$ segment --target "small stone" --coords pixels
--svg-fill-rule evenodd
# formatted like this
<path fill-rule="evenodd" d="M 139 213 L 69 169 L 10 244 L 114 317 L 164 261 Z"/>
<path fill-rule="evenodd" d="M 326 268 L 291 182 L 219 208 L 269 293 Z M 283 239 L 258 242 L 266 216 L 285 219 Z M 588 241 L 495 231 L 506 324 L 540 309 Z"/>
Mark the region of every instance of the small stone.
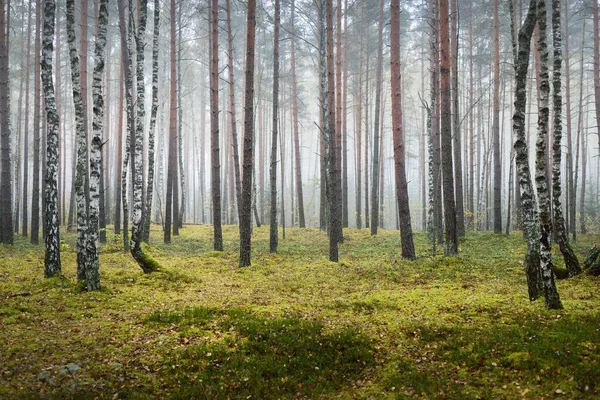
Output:
<path fill-rule="evenodd" d="M 41 371 L 37 376 L 40 381 L 46 381 L 50 379 L 51 377 L 51 373 L 48 371 Z"/>

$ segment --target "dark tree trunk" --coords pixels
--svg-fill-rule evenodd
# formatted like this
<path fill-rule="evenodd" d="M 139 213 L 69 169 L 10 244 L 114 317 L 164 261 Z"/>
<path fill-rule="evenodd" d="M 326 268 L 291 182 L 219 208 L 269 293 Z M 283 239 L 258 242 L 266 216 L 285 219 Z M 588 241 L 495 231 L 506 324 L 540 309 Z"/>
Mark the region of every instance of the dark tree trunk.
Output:
<path fill-rule="evenodd" d="M 494 0 L 493 5 L 493 39 L 494 45 L 493 68 L 493 123 L 492 127 L 493 157 L 493 185 L 494 233 L 502 233 L 502 208 L 501 199 L 502 175 L 500 155 L 500 111 L 499 90 L 500 80 L 499 31 L 498 0 Z"/>
<path fill-rule="evenodd" d="M 280 13 L 280 5 L 279 0 L 275 0 L 273 56 L 273 83 L 272 102 L 273 106 L 272 113 L 272 136 L 270 162 L 270 243 L 270 252 L 277 252 L 278 242 L 277 205 L 277 190 L 276 186 L 277 182 L 277 152 L 279 96 L 279 35 Z M 282 190 L 282 199 L 284 194 Z"/>
<path fill-rule="evenodd" d="M 13 190 L 12 185 L 12 178 L 11 151 L 10 112 L 9 99 L 10 93 L 9 70 L 9 44 L 8 27 L 10 22 L 6 15 L 4 0 L 0 0 L 0 152 L 1 164 L 0 187 L 0 243 L 13 244 L 14 232 L 13 226 L 12 197 Z"/>
<path fill-rule="evenodd" d="M 221 189 L 219 135 L 219 122 L 218 117 L 219 111 L 218 90 L 219 92 L 218 41 L 218 0 L 211 0 L 210 49 L 210 91 L 211 125 L 211 179 L 213 230 L 214 250 L 219 251 L 223 251 L 223 244 L 221 222 Z"/>
<path fill-rule="evenodd" d="M 399 0 L 391 0 L 391 48 L 390 52 L 391 66 L 392 108 L 392 117 L 396 186 L 396 192 L 400 225 L 402 257 L 409 259 L 415 259 L 416 255 L 413 240 L 409 204 L 405 165 L 405 151 L 404 134 L 402 124 L 401 70 L 400 65 L 400 9 Z M 373 212 L 377 209 L 374 205 Z"/>
<path fill-rule="evenodd" d="M 42 11 L 41 0 L 37 0 L 36 7 L 36 29 L 34 59 L 34 106 L 33 129 L 33 161 L 31 209 L 31 244 L 39 244 L 40 212 L 40 123 L 41 101 L 40 78 L 41 31 L 42 27 L 41 23 Z"/>
<path fill-rule="evenodd" d="M 246 63 L 245 90 L 245 114 L 244 127 L 242 185 L 240 219 L 240 254 L 239 267 L 251 266 L 252 201 L 252 186 L 254 155 L 254 78 L 255 48 L 256 12 L 256 0 L 248 0 L 247 21 Z"/>
<path fill-rule="evenodd" d="M 371 220 L 371 235 L 377 235 L 379 220 L 379 180 L 380 158 L 379 152 L 380 150 L 380 115 L 383 65 L 383 7 L 384 1 L 380 0 L 379 9 L 378 45 L 377 52 L 377 62 L 376 83 L 375 100 L 374 123 L 373 155 L 372 168 L 371 205 L 372 205 Z M 394 117 L 399 112 L 401 112 L 401 106 L 400 104 L 392 115 Z M 401 96 L 399 91 L 392 96 Z M 398 79 L 400 78 L 399 65 L 398 63 Z M 399 127 L 395 126 L 396 130 Z M 393 86 L 395 84 L 392 80 Z M 396 44 L 399 46 L 399 42 Z"/>
<path fill-rule="evenodd" d="M 177 154 L 177 92 L 176 66 L 177 64 L 176 53 L 176 4 L 174 0 L 171 0 L 170 5 L 170 97 L 169 120 L 168 159 L 167 185 L 164 236 L 164 243 L 171 243 L 171 236 L 178 227 L 178 201 L 177 163 L 178 159 Z"/>
<path fill-rule="evenodd" d="M 454 192 L 454 178 L 452 144 L 451 94 L 450 73 L 449 34 L 449 19 L 448 0 L 440 0 L 439 4 L 440 22 L 440 45 L 441 61 L 440 65 L 441 103 L 441 134 L 443 189 L 444 215 L 445 229 L 445 254 L 448 256 L 454 256 L 458 254 L 458 239 L 456 225 L 456 212 Z"/>

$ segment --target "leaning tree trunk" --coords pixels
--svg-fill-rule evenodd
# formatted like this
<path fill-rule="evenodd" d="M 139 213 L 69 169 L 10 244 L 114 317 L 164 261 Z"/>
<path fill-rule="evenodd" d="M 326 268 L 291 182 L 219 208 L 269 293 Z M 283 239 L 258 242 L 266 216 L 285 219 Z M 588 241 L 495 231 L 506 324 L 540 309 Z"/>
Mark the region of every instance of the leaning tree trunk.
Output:
<path fill-rule="evenodd" d="M 154 0 L 154 16 L 152 58 L 152 97 L 150 121 L 148 133 L 148 170 L 146 196 L 146 205 L 144 215 L 143 237 L 142 240 L 148 244 L 150 236 L 151 215 L 153 196 L 154 175 L 155 164 L 154 160 L 155 156 L 155 135 L 158 106 L 158 61 L 159 39 L 160 4 L 159 0 Z"/>
<path fill-rule="evenodd" d="M 270 246 L 270 252 L 277 252 L 278 242 L 277 205 L 277 191 L 276 187 L 277 179 L 277 153 L 278 123 L 279 87 L 279 35 L 280 13 L 280 4 L 279 0 L 275 0 L 273 56 L 273 90 L 272 97 L 273 101 L 272 116 L 272 137 L 270 161 Z M 282 190 L 282 199 L 284 194 Z"/>
<path fill-rule="evenodd" d="M 79 62 L 79 57 L 75 41 L 75 35 L 74 0 L 67 0 L 66 4 L 67 14 L 67 21 L 66 28 L 68 37 L 69 51 L 71 66 L 72 88 L 75 113 L 75 120 L 77 139 L 77 156 L 75 181 L 77 220 L 77 275 L 79 281 L 86 281 L 86 272 L 90 264 L 86 250 L 89 218 L 88 211 L 89 207 L 86 186 L 88 169 L 87 160 L 88 149 L 84 116 L 84 105 L 82 99 Z"/>
<path fill-rule="evenodd" d="M 41 70 L 48 128 L 47 135 L 47 159 L 44 191 L 45 201 L 44 217 L 46 222 L 47 232 L 45 239 L 45 252 L 44 273 L 45 277 L 50 277 L 61 273 L 60 245 L 58 199 L 58 149 L 59 145 L 58 130 L 59 116 L 57 112 L 52 74 L 53 52 L 53 43 L 55 31 L 55 14 L 56 6 L 54 0 L 45 0 L 44 9 L 44 25 L 42 45 L 42 51 Z M 0 13 L 3 13 L 4 5 L 0 3 Z"/>
<path fill-rule="evenodd" d="M 254 76 L 255 42 L 256 18 L 256 0 L 248 0 L 247 23 L 246 64 L 245 111 L 243 149 L 243 160 L 242 183 L 241 203 L 239 227 L 240 231 L 240 254 L 239 267 L 245 267 L 251 265 L 252 200 L 252 185 L 254 153 Z"/>
<path fill-rule="evenodd" d="M 554 227 L 556 231 L 556 238 L 563 256 L 568 274 L 571 277 L 581 273 L 581 269 L 578 260 L 569 243 L 568 236 L 568 232 L 565 227 L 565 221 L 562 211 L 561 198 L 561 162 L 562 120 L 561 73 L 562 59 L 562 40 L 561 25 L 560 4 L 560 0 L 552 0 L 552 10 L 553 56 L 553 95 L 554 117 L 553 125 L 554 131 L 553 140 L 552 193 L 554 221 Z"/>
<path fill-rule="evenodd" d="M 127 32 L 125 21 L 125 9 L 124 0 L 119 0 L 118 2 L 122 57 L 124 66 L 126 103 L 127 107 L 128 133 L 129 138 L 130 156 L 132 165 L 133 197 L 133 209 L 132 222 L 131 245 L 130 251 L 134 259 L 142 269 L 144 273 L 149 273 L 158 269 L 158 263 L 149 255 L 144 251 L 141 245 L 142 211 L 142 165 L 143 135 L 136 131 L 136 125 L 133 101 L 133 84 L 130 47 L 129 44 L 132 32 Z M 132 14 L 129 19 L 133 19 Z"/>
<path fill-rule="evenodd" d="M 93 133 L 90 152 L 90 188 L 89 221 L 86 248 L 89 263 L 86 269 L 86 282 L 88 291 L 100 289 L 99 263 L 98 252 L 100 197 L 100 186 L 102 154 L 102 136 L 104 112 L 104 101 L 102 91 L 102 75 L 104 71 L 104 56 L 106 44 L 106 36 L 108 20 L 108 0 L 101 0 L 99 6 L 97 38 L 95 45 L 95 63 L 92 86 L 93 98 L 93 108 L 94 112 L 92 122 Z"/>
<path fill-rule="evenodd" d="M 548 65 L 548 52 L 546 40 L 546 0 L 538 0 L 537 9 L 538 44 L 540 63 L 540 71 L 539 94 L 540 99 L 538 111 L 538 136 L 536 144 L 536 182 L 540 214 L 540 264 L 546 307 L 550 309 L 559 309 L 563 307 L 554 281 L 552 253 L 551 245 L 552 225 L 550 202 L 546 172 L 547 158 L 547 144 L 549 113 L 549 90 Z"/>
<path fill-rule="evenodd" d="M 400 62 L 400 9 L 399 0 L 391 0 L 391 48 L 390 52 L 391 62 L 392 112 L 393 138 L 397 201 L 400 224 L 402 254 L 402 258 L 415 259 L 416 255 L 413 240 L 405 166 L 405 144 L 402 123 L 401 73 Z M 377 207 L 373 207 L 374 213 Z"/>
<path fill-rule="evenodd" d="M 513 130 L 515 138 L 514 146 L 521 198 L 524 234 L 527 244 L 527 251 L 524 262 L 528 285 L 529 298 L 532 302 L 541 295 L 542 287 L 540 268 L 540 252 L 539 241 L 540 237 L 539 224 L 529 164 L 529 155 L 525 121 L 527 76 L 530 56 L 531 40 L 536 21 L 536 0 L 530 0 L 529 9 L 525 20 L 518 33 L 518 43 L 513 43 L 514 53 L 516 57 L 514 66 L 516 83 L 513 122 Z"/>

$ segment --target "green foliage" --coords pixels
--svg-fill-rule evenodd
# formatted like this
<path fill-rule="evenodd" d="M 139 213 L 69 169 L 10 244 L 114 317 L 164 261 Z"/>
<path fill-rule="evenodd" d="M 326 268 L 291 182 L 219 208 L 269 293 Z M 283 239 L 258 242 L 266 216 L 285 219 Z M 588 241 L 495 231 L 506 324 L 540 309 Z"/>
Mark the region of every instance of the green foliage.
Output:
<path fill-rule="evenodd" d="M 63 276 L 43 279 L 43 250 L 16 236 L 16 245 L 0 247 L 0 398 L 125 398 L 129 399 L 170 398 L 437 398 L 458 399 L 569 398 L 594 399 L 600 397 L 600 298 L 597 278 L 586 274 L 557 282 L 566 309 L 560 312 L 546 310 L 542 302 L 528 302 L 522 263 L 526 249 L 520 232 L 510 236 L 471 232 L 460 244 L 459 258 L 431 257 L 424 234 L 416 234 L 417 261 L 400 259 L 398 232 L 383 230 L 373 238 L 368 231 L 346 230 L 338 264 L 327 261 L 327 235 L 315 229 L 288 229 L 276 255 L 268 252 L 268 227 L 254 228 L 252 268 L 238 269 L 237 226 L 224 226 L 225 252 L 212 252 L 212 227 L 198 226 L 184 228 L 171 245 L 162 245 L 159 228 L 152 231 L 150 253 L 162 267 L 155 273 L 145 275 L 117 239 L 100 250 L 102 291 L 77 291 L 75 235 L 64 235 Z M 582 235 L 574 249 L 581 260 L 599 237 L 595 235 Z M 556 267 L 562 268 L 559 251 L 555 249 Z"/>

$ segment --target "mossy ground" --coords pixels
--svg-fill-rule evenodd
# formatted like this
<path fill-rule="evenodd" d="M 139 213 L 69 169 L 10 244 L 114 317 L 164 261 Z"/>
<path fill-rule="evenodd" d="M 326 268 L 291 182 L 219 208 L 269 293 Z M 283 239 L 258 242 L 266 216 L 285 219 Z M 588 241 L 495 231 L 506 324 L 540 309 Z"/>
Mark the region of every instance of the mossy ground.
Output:
<path fill-rule="evenodd" d="M 268 253 L 268 227 L 254 229 L 252 268 L 237 268 L 237 226 L 224 227 L 224 252 L 212 252 L 212 227 L 188 226 L 168 245 L 161 245 L 161 232 L 154 226 L 148 251 L 161 265 L 160 272 L 144 274 L 128 253 L 124 253 L 116 241 L 101 248 L 101 292 L 82 292 L 76 284 L 74 237 L 65 234 L 62 254 L 64 278 L 43 279 L 43 250 L 20 238 L 14 246 L 0 247 L 0 398 L 258 398 L 447 398 L 451 399 L 598 398 L 600 394 L 600 279 L 585 275 L 557 282 L 565 310 L 545 311 L 543 301 L 528 302 L 522 266 L 525 244 L 518 232 L 509 237 L 489 233 L 471 234 L 461 242 L 459 258 L 431 257 L 423 234 L 416 234 L 418 260 L 409 262 L 399 257 L 399 233 L 383 230 L 374 238 L 367 231 L 347 230 L 339 264 L 328 262 L 326 234 L 313 229 L 288 229 L 277 254 Z M 580 261 L 599 236 L 582 236 L 575 249 Z"/>

